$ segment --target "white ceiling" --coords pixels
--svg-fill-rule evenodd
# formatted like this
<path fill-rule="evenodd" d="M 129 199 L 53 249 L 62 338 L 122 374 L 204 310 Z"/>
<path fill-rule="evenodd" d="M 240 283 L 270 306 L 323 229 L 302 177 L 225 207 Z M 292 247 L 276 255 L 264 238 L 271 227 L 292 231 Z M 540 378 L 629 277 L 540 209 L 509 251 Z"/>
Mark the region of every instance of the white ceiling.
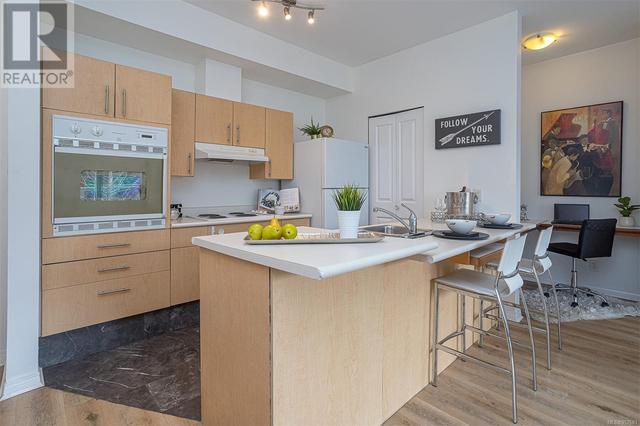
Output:
<path fill-rule="evenodd" d="M 539 0 L 535 1 L 431 0 L 310 0 L 305 3 L 327 6 L 327 10 L 317 13 L 316 25 L 311 26 L 306 23 L 306 12 L 293 9 L 293 19 L 287 22 L 283 18 L 281 6 L 270 3 L 271 15 L 266 19 L 258 17 L 255 3 L 248 0 L 185 0 L 189 3 L 346 65 L 357 66 L 422 43 L 432 40 L 518 9 L 523 17 L 523 36 L 543 31 L 552 31 L 562 36 L 557 43 L 542 51 L 524 51 L 523 63 L 528 64 L 550 59 L 634 38 L 640 37 L 640 0 Z"/>

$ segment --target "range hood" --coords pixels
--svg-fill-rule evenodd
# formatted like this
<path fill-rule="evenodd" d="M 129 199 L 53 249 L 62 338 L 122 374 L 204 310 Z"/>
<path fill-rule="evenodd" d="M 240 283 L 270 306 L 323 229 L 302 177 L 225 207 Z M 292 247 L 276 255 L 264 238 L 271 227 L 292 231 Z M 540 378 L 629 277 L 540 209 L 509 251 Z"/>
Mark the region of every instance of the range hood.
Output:
<path fill-rule="evenodd" d="M 214 144 L 195 142 L 195 158 L 216 161 L 233 161 L 262 162 L 268 162 L 269 158 L 265 156 L 265 150 L 258 148 L 241 147 L 237 146 Z"/>

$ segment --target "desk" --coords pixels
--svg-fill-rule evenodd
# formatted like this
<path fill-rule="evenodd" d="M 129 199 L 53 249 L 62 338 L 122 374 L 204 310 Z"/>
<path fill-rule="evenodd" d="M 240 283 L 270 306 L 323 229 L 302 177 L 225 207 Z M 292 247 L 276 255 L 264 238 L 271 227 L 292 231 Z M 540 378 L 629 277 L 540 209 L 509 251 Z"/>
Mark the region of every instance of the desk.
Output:
<path fill-rule="evenodd" d="M 554 230 L 563 231 L 570 231 L 577 232 L 581 230 L 581 225 L 559 224 L 552 224 L 549 222 L 544 222 L 537 225 L 539 229 L 544 229 L 553 226 Z M 616 235 L 640 237 L 640 227 L 619 227 L 619 225 L 616 229 Z"/>

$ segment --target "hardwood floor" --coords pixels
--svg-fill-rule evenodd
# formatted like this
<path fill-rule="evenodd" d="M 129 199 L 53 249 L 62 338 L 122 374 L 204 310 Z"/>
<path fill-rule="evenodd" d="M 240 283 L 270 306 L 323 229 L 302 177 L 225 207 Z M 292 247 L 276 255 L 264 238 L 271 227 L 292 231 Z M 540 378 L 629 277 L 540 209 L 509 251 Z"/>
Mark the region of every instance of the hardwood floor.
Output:
<path fill-rule="evenodd" d="M 556 425 L 636 425 L 640 419 L 640 318 L 627 317 L 623 319 L 567 323 L 563 328 L 564 350 L 552 352 L 553 371 L 546 371 L 543 340 L 539 335 L 536 341 L 538 352 L 538 392 L 530 390 L 530 359 L 526 351 L 517 349 L 519 425 L 551 424 Z M 409 425 L 510 425 L 510 383 L 506 375 L 500 374 L 471 362 L 457 361 L 440 376 L 438 388 L 427 386 L 386 422 L 386 426 Z M 0 426 L 73 426 L 77 425 L 106 426 L 130 425 L 195 426 L 198 422 L 111 403 L 47 388 L 42 388 L 0 403 Z M 506 362 L 506 354 L 498 340 L 486 339 L 484 348 L 471 348 L 474 354 L 494 362 Z M 521 339 L 526 336 L 519 330 L 514 330 L 514 336 Z"/>
<path fill-rule="evenodd" d="M 640 420 L 640 318 L 627 317 L 615 320 L 582 321 L 563 324 L 563 351 L 552 351 L 552 371 L 546 370 L 545 353 L 546 346 L 542 335 L 536 337 L 538 385 L 538 392 L 531 391 L 530 353 L 524 349 L 516 349 L 519 425 L 599 425 L 616 424 L 637 425 Z M 409 425 L 511 425 L 511 394 L 509 377 L 472 362 L 462 362 L 458 360 L 439 377 L 438 387 L 427 386 L 397 412 L 386 422 L 386 426 Z M 489 337 L 482 348 L 472 347 L 469 353 L 492 362 L 507 366 L 507 357 L 503 342 Z M 511 328 L 515 338 L 528 342 L 526 331 Z"/>
<path fill-rule="evenodd" d="M 195 421 L 108 402 L 44 387 L 7 400 L 0 403 L 0 426 L 74 426 L 79 425 L 102 426 L 117 426 L 121 425 L 134 426 L 142 425 L 175 426 L 193 426 L 201 424 Z"/>

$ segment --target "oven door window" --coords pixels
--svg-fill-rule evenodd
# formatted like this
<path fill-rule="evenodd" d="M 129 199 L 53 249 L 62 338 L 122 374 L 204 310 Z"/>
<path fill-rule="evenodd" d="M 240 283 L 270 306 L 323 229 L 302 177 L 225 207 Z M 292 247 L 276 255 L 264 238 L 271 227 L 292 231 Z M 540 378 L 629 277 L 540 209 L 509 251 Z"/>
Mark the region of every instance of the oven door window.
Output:
<path fill-rule="evenodd" d="M 108 218 L 143 215 L 147 217 L 161 217 L 163 210 L 163 194 L 164 184 L 163 175 L 164 159 L 133 156 L 122 156 L 86 153 L 54 152 L 54 174 L 53 201 L 54 223 L 63 223 L 82 218 L 82 220 L 102 220 Z"/>

